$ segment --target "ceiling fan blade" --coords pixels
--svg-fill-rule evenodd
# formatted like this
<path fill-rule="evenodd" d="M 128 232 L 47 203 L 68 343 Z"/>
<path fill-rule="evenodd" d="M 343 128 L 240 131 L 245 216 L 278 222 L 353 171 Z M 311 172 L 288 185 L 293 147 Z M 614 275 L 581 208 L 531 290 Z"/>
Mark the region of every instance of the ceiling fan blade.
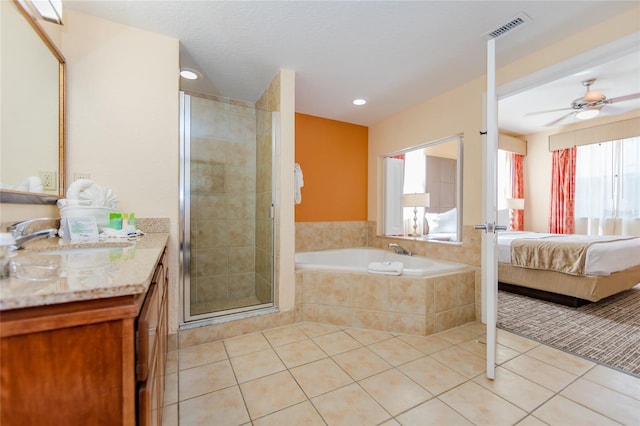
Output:
<path fill-rule="evenodd" d="M 557 124 L 566 118 L 574 114 L 576 112 L 574 111 L 564 115 L 557 119 L 545 125 L 545 127 L 549 127 Z"/>
<path fill-rule="evenodd" d="M 640 93 L 633 93 L 635 94 L 630 94 L 609 99 L 607 103 L 612 103 L 619 102 L 640 98 Z"/>
<path fill-rule="evenodd" d="M 562 111 L 571 110 L 575 108 L 569 107 L 567 108 L 563 108 L 557 109 L 547 110 L 532 112 L 525 114 L 525 116 L 529 116 L 542 114 L 547 113 Z"/>

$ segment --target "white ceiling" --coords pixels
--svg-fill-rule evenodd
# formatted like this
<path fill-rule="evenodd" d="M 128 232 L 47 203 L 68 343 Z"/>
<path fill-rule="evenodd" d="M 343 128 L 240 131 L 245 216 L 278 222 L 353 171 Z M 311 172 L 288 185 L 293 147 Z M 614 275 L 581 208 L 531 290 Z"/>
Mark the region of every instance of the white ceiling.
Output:
<path fill-rule="evenodd" d="M 637 6 L 637 2 L 608 0 L 602 1 L 204 1 L 170 0 L 160 1 L 64 0 L 65 7 L 128 25 L 167 35 L 180 40 L 181 65 L 199 70 L 204 77 L 196 86 L 183 83 L 183 88 L 197 92 L 255 102 L 281 67 L 296 71 L 296 112 L 364 125 L 370 125 L 484 74 L 486 67 L 486 41 L 484 34 L 502 25 L 523 11 L 533 20 L 497 40 L 497 67 L 506 64 L 592 25 Z M 535 111 L 564 107 L 584 93 L 584 88 L 573 78 L 561 84 L 566 92 L 551 87 L 535 101 L 532 93 L 524 104 Z M 596 72 L 598 78 L 597 87 L 611 97 L 631 89 L 609 80 L 612 67 Z M 366 97 L 369 103 L 361 108 L 350 103 L 354 97 Z M 540 115 L 540 123 L 551 121 L 555 116 Z"/>
<path fill-rule="evenodd" d="M 548 130 L 579 122 L 575 115 L 577 111 L 571 108 L 571 102 L 585 95 L 586 91 L 583 80 L 596 79 L 589 90 L 602 92 L 607 99 L 614 100 L 618 97 L 640 93 L 640 46 L 636 40 L 636 45 L 632 52 L 608 60 L 600 64 L 593 58 L 593 63 L 579 66 L 560 78 L 550 79 L 545 83 L 500 100 L 499 105 L 499 124 L 501 131 L 525 135 L 534 133 L 541 130 Z M 616 102 L 603 106 L 598 117 L 605 117 L 623 114 L 640 108 L 640 95 L 638 98 Z"/>

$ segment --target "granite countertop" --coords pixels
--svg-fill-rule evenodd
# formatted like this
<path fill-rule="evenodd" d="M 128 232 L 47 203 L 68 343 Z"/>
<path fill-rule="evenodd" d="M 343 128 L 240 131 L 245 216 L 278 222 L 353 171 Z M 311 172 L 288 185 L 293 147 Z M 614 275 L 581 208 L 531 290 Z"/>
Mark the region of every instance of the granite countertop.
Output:
<path fill-rule="evenodd" d="M 169 233 L 148 233 L 137 240 L 118 239 L 106 240 L 89 244 L 76 244 L 58 238 L 38 240 L 28 244 L 25 250 L 16 251 L 11 260 L 16 265 L 9 278 L 0 279 L 0 311 L 119 296 L 134 295 L 146 292 L 149 286 L 156 266 L 168 241 Z"/>

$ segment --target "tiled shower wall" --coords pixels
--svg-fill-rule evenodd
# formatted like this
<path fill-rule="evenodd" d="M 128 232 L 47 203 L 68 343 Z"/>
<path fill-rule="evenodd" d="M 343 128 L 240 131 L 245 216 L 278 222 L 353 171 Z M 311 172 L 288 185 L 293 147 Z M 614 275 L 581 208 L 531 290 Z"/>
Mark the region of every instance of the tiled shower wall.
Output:
<path fill-rule="evenodd" d="M 255 255 L 256 167 L 256 111 L 251 105 L 238 102 L 230 103 L 192 96 L 191 101 L 191 291 L 192 313 L 208 312 L 230 300 L 255 296 Z"/>

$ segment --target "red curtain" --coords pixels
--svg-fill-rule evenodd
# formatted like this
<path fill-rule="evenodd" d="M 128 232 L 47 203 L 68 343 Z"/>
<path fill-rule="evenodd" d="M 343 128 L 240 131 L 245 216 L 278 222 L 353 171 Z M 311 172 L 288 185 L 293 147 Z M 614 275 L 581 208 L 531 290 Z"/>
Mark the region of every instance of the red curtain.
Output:
<path fill-rule="evenodd" d="M 553 233 L 568 234 L 574 233 L 575 226 L 574 217 L 574 208 L 576 161 L 576 155 L 577 149 L 574 147 L 568 149 L 553 151 L 552 156 L 551 208 L 549 226 L 549 232 Z"/>
<path fill-rule="evenodd" d="M 520 199 L 524 198 L 524 187 L 523 164 L 524 157 L 523 155 L 512 153 L 512 198 L 516 198 Z M 512 225 L 514 230 L 522 231 L 524 228 L 524 210 L 514 210 L 513 213 Z"/>

